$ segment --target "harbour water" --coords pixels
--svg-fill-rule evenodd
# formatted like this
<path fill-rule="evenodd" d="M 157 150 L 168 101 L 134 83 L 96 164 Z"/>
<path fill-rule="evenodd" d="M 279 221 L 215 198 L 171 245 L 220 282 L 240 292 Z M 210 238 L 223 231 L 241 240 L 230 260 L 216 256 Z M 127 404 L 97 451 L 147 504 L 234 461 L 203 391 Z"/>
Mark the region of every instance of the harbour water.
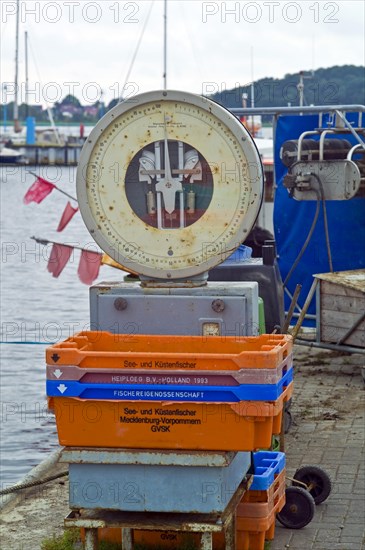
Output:
<path fill-rule="evenodd" d="M 80 251 L 75 250 L 63 272 L 57 280 L 46 270 L 51 247 L 38 244 L 29 237 L 34 236 L 96 250 L 97 246 L 91 238 L 78 212 L 62 233 L 57 233 L 56 229 L 68 199 L 55 190 L 40 204 L 23 204 L 24 194 L 36 178 L 27 171 L 35 172 L 72 195 L 76 195 L 76 168 L 62 167 L 0 167 L 1 227 L 1 342 L 0 346 L 1 436 L 1 476 L 2 488 L 11 485 L 20 479 L 58 446 L 54 416 L 48 411 L 45 390 L 45 348 L 52 342 L 59 341 L 80 330 L 87 329 L 89 320 L 88 287 L 80 282 L 77 272 Z M 104 266 L 100 270 L 99 279 L 116 280 L 123 277 L 123 272 Z"/>

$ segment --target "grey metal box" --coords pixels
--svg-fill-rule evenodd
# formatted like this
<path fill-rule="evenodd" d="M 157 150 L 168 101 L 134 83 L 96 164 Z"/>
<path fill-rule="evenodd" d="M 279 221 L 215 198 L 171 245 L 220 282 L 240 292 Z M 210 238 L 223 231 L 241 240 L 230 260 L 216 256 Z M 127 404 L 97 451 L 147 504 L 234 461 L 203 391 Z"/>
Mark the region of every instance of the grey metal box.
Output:
<path fill-rule="evenodd" d="M 90 288 L 90 315 L 91 329 L 116 333 L 147 334 L 203 335 L 203 328 L 210 324 L 215 326 L 220 336 L 249 336 L 258 334 L 258 282 L 214 282 L 198 287 L 168 287 L 150 288 L 134 283 L 101 283 Z"/>
<path fill-rule="evenodd" d="M 72 509 L 101 509 L 133 511 L 190 513 L 219 513 L 223 511 L 245 476 L 251 465 L 251 452 L 184 452 L 139 450 L 95 449 L 70 449 L 63 450 L 61 461 L 69 463 L 69 504 Z"/>
<path fill-rule="evenodd" d="M 276 326 L 283 327 L 285 319 L 284 310 L 284 299 L 283 284 L 276 259 L 272 265 L 264 264 L 262 258 L 251 258 L 240 262 L 227 261 L 217 266 L 209 271 L 209 282 L 218 281 L 255 281 L 258 283 L 259 295 L 263 300 L 264 304 L 266 329 L 267 333 L 273 332 Z"/>

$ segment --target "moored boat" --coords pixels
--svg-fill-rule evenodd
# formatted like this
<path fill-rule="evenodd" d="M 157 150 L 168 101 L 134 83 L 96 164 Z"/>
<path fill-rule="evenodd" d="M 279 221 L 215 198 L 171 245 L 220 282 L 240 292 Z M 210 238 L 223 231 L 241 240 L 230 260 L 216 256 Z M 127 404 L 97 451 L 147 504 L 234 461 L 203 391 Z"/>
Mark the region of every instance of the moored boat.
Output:
<path fill-rule="evenodd" d="M 4 146 L 2 146 L 0 152 L 0 163 L 9 164 L 15 164 L 20 163 L 24 164 L 26 163 L 26 159 L 22 153 L 11 148 Z"/>

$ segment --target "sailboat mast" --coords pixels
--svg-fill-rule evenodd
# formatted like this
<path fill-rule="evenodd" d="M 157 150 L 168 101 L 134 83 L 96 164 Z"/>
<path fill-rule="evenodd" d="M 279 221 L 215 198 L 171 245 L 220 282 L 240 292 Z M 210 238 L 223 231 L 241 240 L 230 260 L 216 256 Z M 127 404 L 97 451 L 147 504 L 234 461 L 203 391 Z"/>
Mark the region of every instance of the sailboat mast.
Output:
<path fill-rule="evenodd" d="M 163 75 L 164 87 L 165 91 L 167 88 L 167 0 L 164 0 L 164 56 L 163 54 L 164 62 L 164 71 Z"/>
<path fill-rule="evenodd" d="M 14 95 L 14 111 L 13 115 L 14 121 L 14 131 L 19 133 L 20 129 L 19 119 L 18 96 L 18 76 L 19 54 L 19 27 L 20 5 L 20 0 L 17 0 L 16 7 L 16 34 L 15 57 L 15 80 L 14 84 L 15 88 Z"/>
<path fill-rule="evenodd" d="M 255 100 L 254 93 L 255 95 L 254 82 L 254 63 L 253 59 L 254 53 L 253 46 L 251 46 L 251 106 L 252 110 L 255 106 Z M 251 120 L 251 130 L 252 136 L 255 136 L 255 120 L 254 115 L 252 115 Z"/>
<path fill-rule="evenodd" d="M 26 117 L 28 117 L 29 113 L 29 100 L 28 95 L 29 85 L 28 64 L 28 33 L 29 32 L 25 31 L 25 95 L 26 113 Z"/>

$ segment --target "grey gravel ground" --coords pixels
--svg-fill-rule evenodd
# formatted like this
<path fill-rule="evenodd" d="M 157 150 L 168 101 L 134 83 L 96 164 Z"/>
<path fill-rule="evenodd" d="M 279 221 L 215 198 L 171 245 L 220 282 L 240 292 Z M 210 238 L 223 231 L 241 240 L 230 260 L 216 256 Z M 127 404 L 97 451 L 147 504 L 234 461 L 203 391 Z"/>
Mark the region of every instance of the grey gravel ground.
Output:
<path fill-rule="evenodd" d="M 352 355 L 300 346 L 295 346 L 295 388 L 292 407 L 294 422 L 286 438 L 287 468 L 288 475 L 292 475 L 300 465 L 320 465 L 332 476 L 333 490 L 327 501 L 316 507 L 315 517 L 309 525 L 300 530 L 287 530 L 277 523 L 275 539 L 271 544 L 271 550 L 365 550 L 364 527 L 365 523 L 364 454 L 365 432 L 364 407 L 364 383 L 361 373 L 364 362 L 364 355 L 356 354 Z M 25 491 L 15 507 L 9 506 L 3 511 L 0 526 L 1 550 L 37 550 L 41 548 L 41 541 L 47 536 L 62 534 L 63 528 L 63 519 L 68 512 L 68 484 L 62 479 L 35 489 Z M 65 469 L 64 465 L 56 466 L 60 471 Z"/>
<path fill-rule="evenodd" d="M 314 518 L 310 524 L 301 530 L 288 530 L 277 524 L 275 539 L 271 546 L 271 550 L 360 550 L 365 548 L 364 529 L 365 522 L 364 453 L 365 428 L 364 411 L 364 383 L 361 372 L 365 357 L 358 354 L 341 354 L 324 350 L 316 350 L 296 345 L 295 354 L 295 387 L 292 410 L 294 422 L 289 434 L 286 439 L 287 469 L 288 475 L 292 476 L 297 468 L 302 465 L 317 465 L 326 470 L 332 478 L 333 488 L 331 494 L 325 502 L 317 506 Z"/>

